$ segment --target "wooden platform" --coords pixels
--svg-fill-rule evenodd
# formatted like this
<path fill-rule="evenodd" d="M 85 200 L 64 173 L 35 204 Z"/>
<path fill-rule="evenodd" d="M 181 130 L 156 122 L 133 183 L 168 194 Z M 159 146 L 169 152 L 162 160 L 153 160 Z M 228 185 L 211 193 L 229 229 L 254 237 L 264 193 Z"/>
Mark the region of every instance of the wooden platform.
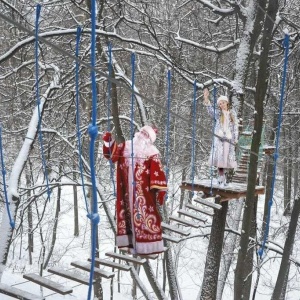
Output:
<path fill-rule="evenodd" d="M 41 296 L 35 295 L 24 290 L 19 289 L 2 283 L 0 283 L 0 293 L 4 294 L 17 299 L 24 300 L 45 300 L 45 298 Z M 1 295 L 0 298 L 1 300 Z"/>
<path fill-rule="evenodd" d="M 191 191 L 201 191 L 207 196 L 215 196 L 219 195 L 221 198 L 221 202 L 242 197 L 246 197 L 247 188 L 247 184 L 241 183 L 232 183 L 228 186 L 222 187 L 217 184 L 213 182 L 211 190 L 211 180 L 207 179 L 205 180 L 195 181 L 194 183 L 185 181 L 181 184 L 180 188 Z M 265 193 L 265 189 L 264 186 L 256 186 L 255 191 L 255 195 L 261 195 Z M 211 193 L 212 190 L 212 195 Z"/>

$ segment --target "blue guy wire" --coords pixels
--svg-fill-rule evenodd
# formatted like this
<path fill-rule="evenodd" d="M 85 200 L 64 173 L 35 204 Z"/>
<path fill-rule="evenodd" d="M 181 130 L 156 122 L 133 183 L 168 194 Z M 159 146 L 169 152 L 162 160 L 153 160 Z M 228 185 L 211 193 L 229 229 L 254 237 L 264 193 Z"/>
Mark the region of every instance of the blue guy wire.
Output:
<path fill-rule="evenodd" d="M 195 142 L 196 124 L 196 119 L 197 101 L 197 83 L 195 79 L 194 81 L 193 88 L 194 86 L 193 93 L 193 117 L 192 136 L 192 146 L 191 165 L 191 171 L 192 189 L 192 193 L 194 197 L 194 186 L 195 168 Z"/>
<path fill-rule="evenodd" d="M 78 146 L 79 162 L 79 167 L 80 171 L 81 181 L 86 208 L 87 213 L 89 214 L 89 210 L 87 198 L 85 190 L 85 186 L 83 174 L 82 154 L 81 149 L 81 139 L 80 122 L 80 118 L 79 97 L 79 61 L 77 58 L 75 68 L 75 78 L 76 98 L 76 117 L 77 135 L 78 143 L 77 141 Z M 76 45 L 75 54 L 76 58 L 80 57 L 79 56 L 79 51 L 81 35 L 82 31 L 81 27 L 77 27 L 76 41 Z"/>
<path fill-rule="evenodd" d="M 165 170 L 166 176 L 166 180 L 168 183 L 169 175 L 169 147 L 170 129 L 170 113 L 171 95 L 171 70 L 168 70 L 167 76 L 168 82 L 167 101 L 167 118 L 166 135 L 165 150 L 166 156 L 165 154 L 166 165 Z M 166 196 L 166 201 L 167 199 L 167 194 Z"/>
<path fill-rule="evenodd" d="M 111 95 L 111 84 L 112 86 L 111 80 L 108 80 L 108 85 L 107 104 L 107 131 L 110 131 L 110 109 L 111 103 L 110 105 Z M 108 65 L 108 72 L 109 78 L 111 78 L 112 72 L 112 44 L 110 43 L 109 42 L 108 47 L 109 62 Z M 109 160 L 110 166 L 110 176 L 113 186 L 114 196 L 116 196 L 116 190 L 114 178 L 114 165 L 111 159 Z M 109 150 L 110 151 L 111 151 L 110 147 Z M 110 155 L 111 157 L 111 152 Z"/>
<path fill-rule="evenodd" d="M 131 146 L 131 162 L 132 178 L 133 198 L 133 202 L 136 206 L 137 211 L 138 209 L 138 203 L 135 203 L 135 184 L 136 186 L 134 171 L 134 149 L 133 145 L 134 131 L 134 103 L 135 97 L 134 97 L 135 77 L 135 54 L 134 51 L 131 55 L 131 59 L 132 77 L 132 84 L 131 89 L 132 87 L 131 102 L 131 114 L 130 121 L 131 119 L 130 126 Z M 139 212 L 137 216 L 139 219 Z"/>
<path fill-rule="evenodd" d="M 6 185 L 6 178 L 5 180 L 6 171 L 4 161 L 3 153 L 2 138 L 2 128 L 0 125 L 0 146 L 1 164 L 2 170 L 3 184 L 3 188 L 5 199 L 6 206 L 7 212 L 8 215 L 11 228 L 14 229 L 15 227 L 15 223 L 12 219 L 8 199 Z"/>
<path fill-rule="evenodd" d="M 217 92 L 216 85 L 214 85 L 213 92 L 213 127 L 213 133 L 214 135 L 216 124 L 216 108 L 217 96 Z M 211 174 L 210 173 L 211 178 L 210 195 L 212 195 L 212 191 L 213 173 L 213 159 L 215 144 L 215 138 L 213 134 L 212 140 L 211 161 L 211 170 L 210 168 Z"/>
<path fill-rule="evenodd" d="M 95 265 L 96 248 L 97 236 L 97 229 L 100 218 L 98 212 L 97 192 L 94 155 L 95 151 L 95 141 L 97 137 L 98 133 L 97 120 L 97 98 L 96 77 L 96 73 L 95 69 L 96 63 L 96 0 L 92 0 L 91 3 L 91 71 L 92 93 L 92 119 L 90 124 L 88 130 L 90 137 L 90 147 L 89 151 L 90 161 L 90 167 L 92 186 L 92 213 L 88 215 L 91 221 L 92 226 L 91 245 L 91 268 L 89 282 L 88 296 L 88 300 L 92 299 L 91 298 Z"/>
<path fill-rule="evenodd" d="M 279 107 L 278 124 L 276 138 L 276 143 L 274 157 L 274 163 L 272 179 L 271 191 L 270 198 L 268 202 L 268 211 L 265 228 L 264 237 L 262 244 L 259 250 L 258 249 L 258 254 L 260 257 L 261 260 L 264 252 L 265 245 L 267 241 L 269 234 L 269 230 L 271 213 L 271 209 L 273 202 L 273 197 L 275 185 L 276 175 L 276 170 L 278 155 L 279 142 L 281 125 L 282 121 L 282 116 L 283 104 L 285 88 L 287 68 L 288 64 L 289 42 L 289 35 L 285 34 L 283 45 L 285 49 L 283 72 L 281 88 L 280 102 Z"/>
<path fill-rule="evenodd" d="M 48 174 L 45 157 L 44 153 L 43 142 L 43 138 L 41 128 L 41 121 L 42 117 L 41 116 L 40 105 L 39 84 L 39 70 L 38 61 L 39 53 L 38 49 L 39 45 L 39 39 L 38 35 L 39 29 L 39 20 L 41 8 L 41 4 L 37 4 L 36 9 L 35 40 L 35 66 L 36 88 L 36 99 L 38 111 L 38 128 L 37 126 L 39 140 L 40 144 L 43 172 L 44 172 L 47 188 L 47 198 L 50 202 L 51 189 L 50 191 L 49 183 Z"/>

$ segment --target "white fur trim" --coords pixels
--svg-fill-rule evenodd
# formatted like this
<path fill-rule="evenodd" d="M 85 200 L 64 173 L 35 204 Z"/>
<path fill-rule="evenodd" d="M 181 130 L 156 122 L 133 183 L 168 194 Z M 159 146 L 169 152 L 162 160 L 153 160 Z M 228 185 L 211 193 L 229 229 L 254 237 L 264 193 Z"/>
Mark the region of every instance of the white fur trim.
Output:
<path fill-rule="evenodd" d="M 219 97 L 217 101 L 217 104 L 219 104 L 219 102 L 223 100 L 224 101 L 229 102 L 228 97 L 224 95 L 223 95 Z"/>
<path fill-rule="evenodd" d="M 149 134 L 149 137 L 152 143 L 154 143 L 156 139 L 156 134 L 154 130 L 151 126 L 147 125 L 143 127 L 139 130 L 142 131 L 144 130 L 145 131 Z"/>

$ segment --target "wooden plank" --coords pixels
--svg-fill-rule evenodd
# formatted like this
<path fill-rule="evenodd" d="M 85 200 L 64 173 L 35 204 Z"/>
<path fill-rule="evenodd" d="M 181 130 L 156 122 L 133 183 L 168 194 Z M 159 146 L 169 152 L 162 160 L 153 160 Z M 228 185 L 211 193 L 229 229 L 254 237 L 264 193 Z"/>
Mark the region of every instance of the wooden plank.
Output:
<path fill-rule="evenodd" d="M 173 236 L 165 235 L 167 234 L 162 234 L 162 238 L 171 242 L 175 243 L 179 243 L 181 240 L 182 239 Z"/>
<path fill-rule="evenodd" d="M 209 198 L 205 198 L 207 199 L 201 198 L 195 198 L 194 201 L 198 203 L 203 204 L 203 205 L 208 206 L 214 209 L 220 210 L 222 207 L 221 205 L 214 202 L 215 200 L 214 196 Z"/>
<path fill-rule="evenodd" d="M 24 278 L 46 288 L 54 291 L 57 293 L 64 295 L 69 294 L 73 292 L 72 288 L 67 287 L 60 284 L 49 279 L 33 273 L 29 273 L 31 274 L 24 274 L 23 277 Z"/>
<path fill-rule="evenodd" d="M 118 259 L 124 260 L 128 262 L 137 264 L 141 265 L 145 263 L 146 261 L 146 259 L 140 259 L 128 256 L 129 255 L 125 255 L 112 252 L 109 252 L 105 253 L 105 255 Z"/>
<path fill-rule="evenodd" d="M 177 222 L 180 223 L 184 224 L 184 225 L 196 228 L 199 228 L 200 226 L 200 224 L 190 221 L 186 220 L 185 219 L 174 216 L 170 216 L 169 219 Z"/>
<path fill-rule="evenodd" d="M 240 184 L 238 183 L 232 184 L 228 186 L 221 186 L 217 184 L 213 183 L 211 187 L 211 181 L 209 180 L 202 180 L 197 182 L 195 182 L 192 186 L 192 183 L 188 182 L 182 182 L 181 188 L 184 189 L 192 191 L 202 191 L 205 195 L 216 196 L 218 196 L 217 195 L 221 197 L 221 202 L 223 201 L 227 201 L 231 199 L 237 199 L 241 197 L 246 197 L 247 188 L 247 184 Z M 262 186 L 256 186 L 255 189 L 255 195 L 259 195 L 264 194 L 265 190 L 266 189 Z"/>
<path fill-rule="evenodd" d="M 76 273 L 72 271 L 62 269 L 62 268 L 57 267 L 53 267 L 46 270 L 49 272 L 74 281 L 87 285 L 89 285 L 89 277 Z M 94 281 L 95 283 L 95 280 Z"/>
<path fill-rule="evenodd" d="M 204 222 L 204 224 L 207 220 L 207 219 L 200 216 L 196 214 L 189 212 L 186 211 L 182 209 L 181 209 L 177 212 L 181 215 L 183 215 L 189 217 L 198 221 Z"/>
<path fill-rule="evenodd" d="M 110 261 L 105 259 L 95 258 L 95 261 L 99 263 L 104 266 L 108 266 L 109 267 L 118 269 L 122 271 L 129 271 L 131 268 L 131 266 L 126 265 L 117 263 L 115 262 Z M 91 259 L 88 260 L 91 261 Z"/>
<path fill-rule="evenodd" d="M 79 261 L 74 261 L 76 262 L 71 262 L 71 265 L 78 268 L 83 270 L 86 271 L 90 272 L 91 270 L 91 265 L 92 264 Z M 113 278 L 115 274 L 112 272 L 108 272 L 99 268 L 95 267 L 94 269 L 94 273 L 102 277 L 109 279 L 109 278 Z"/>
<path fill-rule="evenodd" d="M 196 211 L 207 215 L 211 217 L 214 215 L 214 212 L 208 211 L 207 209 L 203 209 L 197 206 L 193 205 L 189 203 L 184 206 L 189 209 L 195 210 Z"/>
<path fill-rule="evenodd" d="M 190 235 L 190 233 L 191 232 L 182 230 L 176 226 L 173 226 L 169 224 L 163 222 L 161 223 L 162 227 L 163 228 L 173 232 L 177 233 L 181 235 L 186 236 Z"/>
<path fill-rule="evenodd" d="M 4 294 L 17 299 L 24 300 L 45 300 L 45 298 L 40 296 L 35 295 L 26 291 L 14 287 L 1 283 L 0 284 L 0 293 Z"/>

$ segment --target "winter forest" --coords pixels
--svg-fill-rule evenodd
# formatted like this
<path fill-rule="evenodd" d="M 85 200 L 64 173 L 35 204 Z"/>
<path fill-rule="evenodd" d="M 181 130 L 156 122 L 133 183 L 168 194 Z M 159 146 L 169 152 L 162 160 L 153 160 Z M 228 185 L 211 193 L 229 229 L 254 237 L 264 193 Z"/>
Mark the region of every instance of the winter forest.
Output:
<path fill-rule="evenodd" d="M 0 131 L 1 135 L 0 218 L 0 299 L 107 299 L 238 300 L 245 299 L 300 300 L 300 262 L 297 258 L 300 250 L 298 219 L 300 213 L 299 170 L 299 109 L 297 105 L 300 73 L 300 2 L 296 0 L 71 0 L 58 1 L 0 0 L 1 45 L 0 50 Z M 168 189 L 164 204 L 159 208 L 163 223 L 164 253 L 142 257 L 128 254 L 123 260 L 116 255 L 123 255 L 115 245 L 116 223 L 115 210 L 116 168 L 103 155 L 101 135 L 110 130 L 118 143 L 131 139 L 134 133 L 147 124 L 158 128 L 156 144 L 168 176 Z M 220 95 L 227 95 L 231 106 L 236 111 L 239 124 L 239 140 L 235 148 L 238 161 L 238 168 L 230 174 L 232 195 L 224 201 L 217 194 L 207 198 L 211 206 L 205 206 L 204 192 L 182 188 L 182 182 L 193 183 L 192 187 L 202 180 L 212 181 L 217 175 L 208 162 L 213 139 L 214 122 L 208 115 L 203 100 L 203 91 L 206 87 L 210 92 L 210 102 Z M 246 187 L 241 195 L 235 189 L 234 177 Z M 38 283 L 27 274 L 33 274 L 49 282 Z M 64 292 L 48 286 L 55 283 L 65 287 Z M 91 135 L 90 124 L 98 129 L 96 139 Z M 37 3 L 41 9 L 37 22 Z M 257 187 L 262 187 L 263 192 L 257 193 Z M 72 275 L 82 280 L 73 281 Z M 95 18 L 93 31 L 93 8 Z"/>

